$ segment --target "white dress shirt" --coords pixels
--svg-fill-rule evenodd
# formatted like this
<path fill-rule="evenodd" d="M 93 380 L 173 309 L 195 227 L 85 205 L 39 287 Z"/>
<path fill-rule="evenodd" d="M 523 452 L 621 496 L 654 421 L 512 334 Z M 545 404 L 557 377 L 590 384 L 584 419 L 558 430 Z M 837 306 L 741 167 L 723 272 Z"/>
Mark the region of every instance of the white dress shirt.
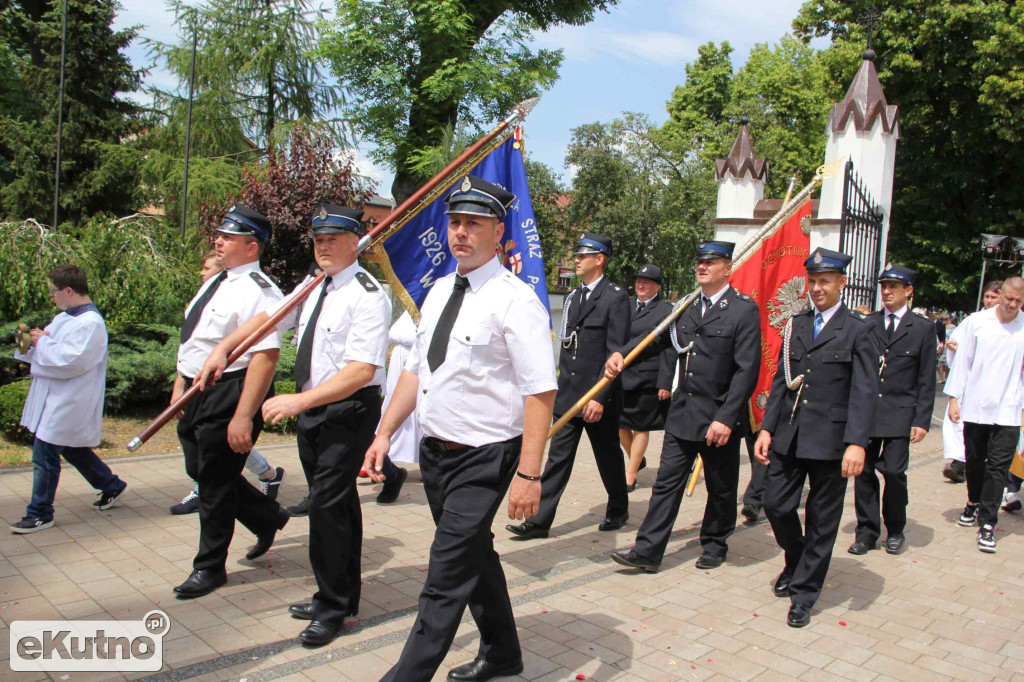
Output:
<path fill-rule="evenodd" d="M 351 362 L 361 362 L 376 366 L 375 374 L 364 386 L 383 386 L 385 382 L 384 368 L 392 310 L 390 302 L 379 282 L 356 262 L 333 276 L 314 330 L 311 359 L 310 378 L 300 390 L 308 390 L 328 381 Z M 299 345 L 322 289 L 322 284 L 303 303 L 297 326 L 295 310 L 286 315 L 278 326 L 279 333 L 294 326 Z M 313 277 L 307 276 L 275 309 L 285 306 Z M 371 292 L 363 281 L 369 281 L 375 289 Z"/>
<path fill-rule="evenodd" d="M 909 307 L 905 303 L 901 308 L 894 312 L 889 311 L 888 309 L 883 307 L 882 311 L 884 316 L 883 319 L 883 326 L 888 329 L 890 317 L 891 315 L 895 315 L 894 331 L 898 329 L 905 314 L 909 311 Z"/>
<path fill-rule="evenodd" d="M 454 287 L 454 273 L 436 281 L 425 300 L 415 342 L 405 366 L 406 370 L 418 375 L 417 413 L 424 435 L 476 447 L 504 441 L 522 434 L 525 397 L 557 389 L 548 314 L 532 289 L 501 266 L 496 258 L 467 274 L 469 284 L 451 335 L 444 361 L 433 374 L 426 359 L 433 332 Z"/>
<path fill-rule="evenodd" d="M 260 269 L 258 261 L 254 261 L 227 270 L 227 275 L 205 307 L 191 337 L 178 348 L 177 371 L 182 377 L 193 378 L 200 372 L 205 361 L 216 345 L 240 326 L 261 312 L 270 312 L 280 300 L 282 295 L 279 289 Z M 273 331 L 247 351 L 225 371 L 231 372 L 245 369 L 257 351 L 280 348 L 280 333 Z M 211 277 L 199 290 L 185 311 L 185 317 L 205 291 L 214 283 L 217 277 Z"/>
<path fill-rule="evenodd" d="M 1024 398 L 1024 315 L 1019 313 L 1013 321 L 1004 324 L 999 321 L 994 307 L 970 315 L 961 325 L 964 329 L 954 362 L 944 387 L 944 393 L 959 400 L 962 421 L 980 424 L 1020 427 Z"/>
<path fill-rule="evenodd" d="M 708 298 L 710 302 L 708 309 L 712 308 L 724 295 L 731 285 L 730 286 L 727 282 L 718 292 Z M 708 311 L 703 309 L 703 300 L 705 296 L 702 289 L 700 298 L 698 299 L 698 303 L 701 307 L 700 311 L 702 316 Z"/>
<path fill-rule="evenodd" d="M 44 330 L 50 333 L 39 338 L 34 347 L 24 354 L 15 351 L 14 359 L 31 363 L 32 383 L 24 406 L 20 423 L 35 434 L 38 439 L 56 445 L 75 447 L 93 447 L 100 444 L 107 358 L 107 335 L 104 320 L 94 306 L 89 305 L 58 314 Z"/>
<path fill-rule="evenodd" d="M 409 312 L 404 312 L 389 329 L 389 340 L 393 345 L 387 372 L 385 399 L 381 409 L 382 417 L 386 412 L 409 354 L 416 338 L 416 325 Z M 419 459 L 419 446 L 422 435 L 417 416 L 414 411 L 392 435 L 389 455 L 393 462 L 417 463 Z"/>

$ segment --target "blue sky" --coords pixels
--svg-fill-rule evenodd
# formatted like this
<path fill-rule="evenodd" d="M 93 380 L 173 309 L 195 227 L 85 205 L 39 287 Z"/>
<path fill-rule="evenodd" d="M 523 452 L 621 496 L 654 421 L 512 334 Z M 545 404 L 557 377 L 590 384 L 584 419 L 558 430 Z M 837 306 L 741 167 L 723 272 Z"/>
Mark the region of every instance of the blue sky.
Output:
<path fill-rule="evenodd" d="M 610 12 L 599 14 L 594 22 L 580 27 L 560 27 L 536 37 L 537 47 L 564 49 L 565 57 L 558 82 L 546 93 L 526 123 L 526 145 L 533 158 L 547 164 L 569 181 L 571 170 L 564 167 L 564 155 L 574 127 L 597 121 L 608 122 L 626 111 L 642 112 L 659 123 L 667 117 L 665 105 L 674 87 L 685 80 L 685 64 L 696 58 L 698 46 L 708 41 L 729 41 L 734 48 L 734 66 L 742 65 L 754 43 L 775 41 L 786 32 L 804 0 L 622 0 Z M 142 25 L 141 36 L 172 42 L 177 38 L 163 0 L 121 0 L 124 8 L 118 16 L 116 26 Z M 392 174 L 388 169 L 374 167 L 366 157 L 365 145 L 356 156 L 362 172 L 378 181 L 381 194 L 389 195 Z M 150 64 L 144 48 L 137 41 L 128 52 L 136 67 Z M 169 87 L 167 74 L 157 70 L 151 73 L 148 81 Z"/>

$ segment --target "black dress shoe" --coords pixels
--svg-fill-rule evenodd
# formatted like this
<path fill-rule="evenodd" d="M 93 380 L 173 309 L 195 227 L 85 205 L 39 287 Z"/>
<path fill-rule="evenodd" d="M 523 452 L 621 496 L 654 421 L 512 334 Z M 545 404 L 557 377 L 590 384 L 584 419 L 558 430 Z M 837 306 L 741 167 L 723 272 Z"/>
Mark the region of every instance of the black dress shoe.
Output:
<path fill-rule="evenodd" d="M 547 538 L 549 530 L 540 526 L 533 522 L 528 520 L 523 523 L 517 525 L 511 524 L 505 525 L 507 530 L 521 539 L 528 540 L 526 539 Z"/>
<path fill-rule="evenodd" d="M 279 511 L 278 520 L 278 527 L 257 536 L 257 543 L 246 553 L 245 558 L 248 560 L 253 560 L 262 556 L 268 551 L 273 544 L 278 530 L 283 529 L 291 517 L 291 515 L 288 510 L 282 507 Z"/>
<path fill-rule="evenodd" d="M 314 609 L 311 602 L 307 602 L 303 603 L 297 603 L 289 606 L 288 611 L 293 618 L 307 620 L 312 620 L 314 617 Z M 358 615 L 358 611 L 348 611 L 343 614 L 345 617 Z"/>
<path fill-rule="evenodd" d="M 225 570 L 217 571 L 209 569 L 197 569 L 192 572 L 187 580 L 180 585 L 173 588 L 173 592 L 180 598 L 194 598 L 203 596 L 212 592 L 219 587 L 224 585 L 227 580 Z"/>
<path fill-rule="evenodd" d="M 748 505 L 744 505 L 741 510 L 741 514 L 744 518 L 746 524 L 753 525 L 757 523 L 759 518 L 759 510 L 753 508 Z"/>
<path fill-rule="evenodd" d="M 716 554 L 704 551 L 695 563 L 695 567 L 699 569 L 711 569 L 719 567 L 724 563 L 726 556 L 725 554 Z"/>
<path fill-rule="evenodd" d="M 323 621 L 314 620 L 300 633 L 299 638 L 303 644 L 309 646 L 320 646 L 328 644 L 334 640 L 341 633 L 343 626 L 341 623 L 333 624 Z"/>
<path fill-rule="evenodd" d="M 886 552 L 894 555 L 901 554 L 905 548 L 905 536 L 902 534 L 890 534 L 887 538 L 885 544 Z"/>
<path fill-rule="evenodd" d="M 627 552 L 615 552 L 610 555 L 614 562 L 627 567 L 642 570 L 648 573 L 656 573 L 660 566 L 634 550 L 630 550 Z"/>
<path fill-rule="evenodd" d="M 599 524 L 598 529 L 600 531 L 613 531 L 621 529 L 625 525 L 629 517 L 627 514 L 619 518 L 607 517 Z"/>
<path fill-rule="evenodd" d="M 647 461 L 645 455 L 642 459 L 637 471 L 641 471 L 647 467 Z"/>
<path fill-rule="evenodd" d="M 789 589 L 792 579 L 792 575 L 784 571 L 779 576 L 773 586 L 773 592 L 776 597 L 786 597 L 789 593 Z"/>
<path fill-rule="evenodd" d="M 635 491 L 637 483 L 635 482 L 631 484 L 627 484 L 626 489 L 626 493 L 631 493 Z"/>
<path fill-rule="evenodd" d="M 799 628 L 806 626 L 810 623 L 810 607 L 802 604 L 792 604 L 788 613 L 787 623 L 790 627 Z"/>
<path fill-rule="evenodd" d="M 310 499 L 308 493 L 300 502 L 287 508 L 290 515 L 294 517 L 305 517 L 309 515 Z"/>
<path fill-rule="evenodd" d="M 854 541 L 848 549 L 848 553 L 856 555 L 865 555 L 871 550 L 875 549 L 876 547 L 875 543 L 868 543 L 858 540 Z"/>
<path fill-rule="evenodd" d="M 525 669 L 521 661 L 503 664 L 494 663 L 481 659 L 476 659 L 471 662 L 457 667 L 450 670 L 447 676 L 448 680 L 464 682 L 484 682 L 498 677 L 513 676 L 520 674 Z"/>
<path fill-rule="evenodd" d="M 376 499 L 376 504 L 390 504 L 395 502 L 398 498 L 403 485 L 407 478 L 408 474 L 407 470 L 403 468 L 397 468 L 399 473 L 395 480 L 388 480 L 384 482 L 382 489 Z"/>

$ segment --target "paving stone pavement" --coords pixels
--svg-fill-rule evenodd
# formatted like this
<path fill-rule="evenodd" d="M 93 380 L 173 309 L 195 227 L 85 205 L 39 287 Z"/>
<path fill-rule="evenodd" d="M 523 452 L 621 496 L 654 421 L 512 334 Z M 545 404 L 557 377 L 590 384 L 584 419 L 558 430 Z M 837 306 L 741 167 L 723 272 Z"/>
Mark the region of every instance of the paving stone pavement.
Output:
<path fill-rule="evenodd" d="M 783 561 L 767 523 L 737 527 L 725 566 L 709 572 L 692 567 L 700 552 L 697 535 L 705 498 L 702 488 L 684 502 L 660 573 L 635 576 L 608 560 L 608 552 L 631 546 L 646 509 L 659 461 L 661 434 L 652 434 L 647 468 L 631 498 L 629 524 L 619 533 L 598 533 L 605 497 L 585 438 L 550 539 L 522 542 L 510 539 L 501 512 L 495 522 L 496 545 L 507 575 L 525 657 L 525 680 L 858 680 L 1024 680 L 1024 568 L 1024 519 L 1002 512 L 997 532 L 998 555 L 979 553 L 974 531 L 955 525 L 967 492 L 942 478 L 941 433 L 935 427 L 922 444 L 911 447 L 909 550 L 897 557 L 877 550 L 862 558 L 847 554 L 855 523 L 852 485 L 826 587 L 807 628 L 795 630 L 784 625 L 789 601 L 773 598 L 770 587 Z M 327 648 L 303 649 L 296 639 L 304 624 L 287 616 L 288 604 L 308 598 L 315 588 L 307 557 L 308 519 L 292 519 L 266 557 L 247 563 L 242 556 L 255 539 L 239 526 L 230 557 L 228 585 L 208 597 L 177 601 L 170 590 L 188 575 L 198 535 L 198 516 L 172 517 L 166 509 L 188 491 L 180 454 L 114 459 L 114 470 L 133 487 L 123 504 L 100 513 L 89 507 L 96 495 L 76 472 L 67 468 L 58 493 L 56 527 L 29 536 L 0 535 L 0 651 L 2 680 L 321 680 L 377 680 L 397 659 L 415 615 L 433 527 L 415 466 L 397 504 L 376 506 L 377 485 L 360 483 L 364 520 L 363 600 L 346 633 Z M 13 620 L 138 618 L 155 607 L 171 616 L 162 672 L 130 674 L 51 673 L 51 677 L 10 671 L 8 626 Z M 21 518 L 31 485 L 30 467 L 0 474 L 0 511 L 7 522 Z M 292 505 L 305 494 L 295 446 L 260 448 L 273 462 L 289 470 L 279 499 Z M 436 678 L 443 681 L 448 668 L 473 658 L 478 642 L 469 614 Z M 741 493 L 749 471 L 744 460 Z"/>

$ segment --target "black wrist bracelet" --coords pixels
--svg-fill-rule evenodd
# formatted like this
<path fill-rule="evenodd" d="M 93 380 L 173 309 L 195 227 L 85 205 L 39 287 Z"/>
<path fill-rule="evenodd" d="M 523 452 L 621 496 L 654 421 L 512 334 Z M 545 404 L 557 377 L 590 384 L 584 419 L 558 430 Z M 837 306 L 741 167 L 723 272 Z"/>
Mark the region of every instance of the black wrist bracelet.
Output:
<path fill-rule="evenodd" d="M 529 481 L 538 481 L 542 478 L 539 476 L 531 476 L 524 474 L 518 470 L 515 474 L 519 477 L 525 479 Z"/>

